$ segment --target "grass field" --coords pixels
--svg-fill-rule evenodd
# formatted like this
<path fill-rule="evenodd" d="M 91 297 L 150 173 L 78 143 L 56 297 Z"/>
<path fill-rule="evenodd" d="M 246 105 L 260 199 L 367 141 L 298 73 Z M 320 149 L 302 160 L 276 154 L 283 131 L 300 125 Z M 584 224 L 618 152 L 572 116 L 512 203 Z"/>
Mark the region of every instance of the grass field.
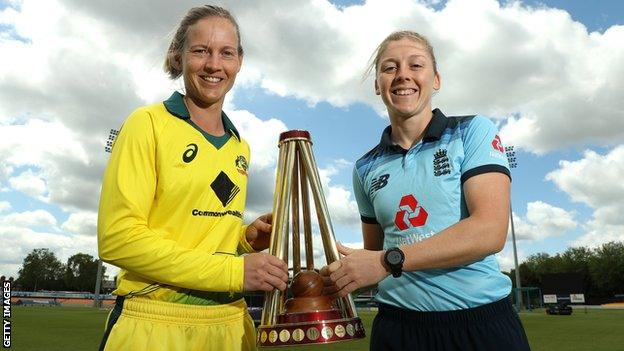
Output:
<path fill-rule="evenodd" d="M 82 307 L 32 307 L 12 306 L 12 350 L 73 350 L 97 350 L 103 331 L 105 321 L 108 311 Z M 624 310 L 575 310 L 571 316 L 548 316 L 541 310 L 520 313 L 533 351 L 573 350 L 578 351 L 601 351 L 624 350 Z M 283 348 L 266 348 L 265 350 L 342 350 L 356 351 L 368 349 L 368 338 L 357 341 L 332 344 L 323 346 Z M 370 335 L 370 329 L 375 312 L 359 312 L 364 323 L 367 335 Z"/>

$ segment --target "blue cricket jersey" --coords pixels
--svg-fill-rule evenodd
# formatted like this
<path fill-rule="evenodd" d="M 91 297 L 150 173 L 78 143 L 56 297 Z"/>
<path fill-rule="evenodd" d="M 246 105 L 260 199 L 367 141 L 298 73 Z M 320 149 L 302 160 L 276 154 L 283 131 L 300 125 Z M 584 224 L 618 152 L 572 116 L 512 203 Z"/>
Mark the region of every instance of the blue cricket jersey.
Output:
<path fill-rule="evenodd" d="M 489 172 L 500 172 L 510 176 L 508 162 L 495 125 L 484 116 L 447 117 L 436 108 L 422 140 L 407 151 L 391 142 L 391 125 L 383 131 L 380 143 L 356 162 L 353 174 L 354 191 L 362 220 L 366 223 L 378 223 L 384 231 L 384 249 L 418 242 L 438 233 L 469 215 L 464 197 L 463 183 L 472 176 Z M 511 288 L 511 280 L 502 273 L 494 256 L 490 255 L 474 263 L 452 268 L 404 272 L 400 278 L 387 277 L 379 283 L 376 301 L 406 309 L 420 311 L 445 311 L 470 308 L 497 301 L 509 295 Z M 455 240 L 463 240 L 460 234 Z"/>

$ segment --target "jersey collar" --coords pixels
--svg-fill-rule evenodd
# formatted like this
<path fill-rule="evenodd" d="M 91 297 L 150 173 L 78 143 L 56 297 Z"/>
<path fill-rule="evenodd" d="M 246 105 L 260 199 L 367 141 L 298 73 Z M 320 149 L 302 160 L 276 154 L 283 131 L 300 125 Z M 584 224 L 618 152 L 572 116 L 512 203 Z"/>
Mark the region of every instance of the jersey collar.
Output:
<path fill-rule="evenodd" d="M 427 127 L 423 138 L 423 142 L 428 142 L 440 140 L 443 133 L 447 126 L 448 118 L 437 108 L 432 111 L 432 118 Z M 387 126 L 384 130 L 381 137 L 380 145 L 384 147 L 395 148 L 403 149 L 401 147 L 393 143 L 391 139 L 391 126 Z"/>
<path fill-rule="evenodd" d="M 184 95 L 176 91 L 166 100 L 163 103 L 168 112 L 177 117 L 185 120 L 190 119 L 190 114 L 183 100 Z M 233 124 L 224 112 L 222 110 L 221 115 L 223 124 L 225 129 L 229 131 L 232 134 L 240 141 L 240 137 L 239 133 Z"/>

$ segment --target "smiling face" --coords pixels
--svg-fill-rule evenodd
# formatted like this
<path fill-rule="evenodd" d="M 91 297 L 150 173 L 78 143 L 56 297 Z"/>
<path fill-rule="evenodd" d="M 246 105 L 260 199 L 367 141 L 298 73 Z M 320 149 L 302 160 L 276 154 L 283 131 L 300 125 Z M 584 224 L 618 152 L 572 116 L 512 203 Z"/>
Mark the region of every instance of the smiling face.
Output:
<path fill-rule="evenodd" d="M 236 76 L 241 67 L 242 59 L 238 52 L 238 37 L 235 27 L 228 19 L 217 17 L 208 17 L 198 21 L 189 28 L 181 58 L 182 72 L 187 96 L 198 106 L 208 106 L 218 103 L 222 105 L 225 95 L 233 86 Z"/>
<path fill-rule="evenodd" d="M 406 119 L 413 116 L 420 116 L 423 112 L 431 114 L 431 98 L 434 90 L 438 90 L 440 86 L 439 75 L 435 72 L 433 60 L 426 46 L 421 42 L 407 38 L 389 42 L 385 49 L 380 55 L 376 70 L 375 89 L 376 94 L 381 96 L 391 118 Z"/>

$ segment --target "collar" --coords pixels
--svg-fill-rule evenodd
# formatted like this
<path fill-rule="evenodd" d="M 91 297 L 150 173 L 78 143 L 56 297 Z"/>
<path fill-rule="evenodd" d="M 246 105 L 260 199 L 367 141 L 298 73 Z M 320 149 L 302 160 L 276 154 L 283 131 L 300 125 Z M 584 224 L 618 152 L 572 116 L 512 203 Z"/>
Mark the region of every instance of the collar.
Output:
<path fill-rule="evenodd" d="M 175 91 L 167 100 L 163 101 L 163 103 L 168 112 L 177 117 L 186 120 L 190 119 L 190 114 L 183 100 L 184 95 L 177 91 Z M 239 133 L 231 121 L 222 110 L 221 115 L 222 121 L 224 128 L 236 137 L 240 141 L 241 139 Z"/>
<path fill-rule="evenodd" d="M 447 127 L 448 119 L 440 110 L 436 108 L 432 112 L 432 118 L 426 128 L 423 138 L 423 142 L 427 142 L 440 140 L 442 134 Z M 391 124 L 384 129 L 381 136 L 380 145 L 386 147 L 400 147 L 392 142 L 391 137 Z"/>

